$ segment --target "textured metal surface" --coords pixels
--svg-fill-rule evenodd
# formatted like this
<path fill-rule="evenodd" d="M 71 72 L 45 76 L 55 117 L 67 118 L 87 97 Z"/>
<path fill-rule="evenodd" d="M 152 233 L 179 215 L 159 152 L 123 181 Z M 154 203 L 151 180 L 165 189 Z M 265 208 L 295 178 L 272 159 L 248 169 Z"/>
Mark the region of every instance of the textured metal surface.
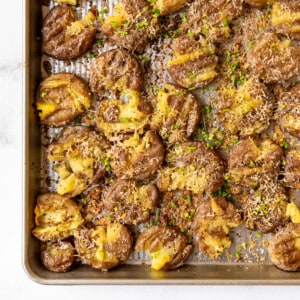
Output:
<path fill-rule="evenodd" d="M 25 50 L 26 68 L 24 80 L 24 108 L 24 187 L 24 202 L 23 256 L 24 268 L 31 279 L 43 284 L 173 284 L 300 284 L 300 273 L 288 273 L 280 271 L 269 263 L 263 240 L 261 237 L 247 231 L 242 227 L 232 233 L 233 243 L 230 251 L 224 254 L 217 261 L 210 261 L 203 255 L 192 255 L 187 266 L 173 272 L 153 271 L 147 266 L 141 264 L 146 258 L 133 255 L 126 264 L 108 272 L 102 272 L 86 266 L 81 266 L 65 274 L 58 274 L 47 271 L 41 264 L 38 257 L 39 243 L 31 234 L 34 223 L 33 209 L 36 196 L 43 190 L 54 190 L 55 175 L 52 171 L 52 167 L 44 163 L 46 160 L 43 145 L 57 133 L 57 129 L 53 129 L 42 132 L 32 106 L 36 85 L 47 75 L 43 66 L 45 61 L 50 62 L 53 74 L 62 71 L 72 72 L 86 79 L 89 75 L 89 67 L 92 59 L 85 55 L 72 63 L 60 62 L 41 54 L 40 30 L 42 19 L 49 8 L 41 5 L 42 1 L 34 0 L 26 0 L 26 40 Z M 86 1 L 82 0 L 76 10 L 77 15 L 85 14 L 91 5 L 96 5 L 99 10 L 103 7 L 103 1 Z M 237 261 L 235 255 L 237 249 L 242 252 L 244 261 Z M 50 176 L 52 183 L 45 184 L 46 176 Z M 110 1 L 110 11 L 115 1 Z M 55 4 L 50 0 L 50 8 Z M 248 246 L 243 249 L 244 242 Z M 105 47 L 99 51 L 106 51 Z M 159 54 L 154 52 L 154 56 Z"/>

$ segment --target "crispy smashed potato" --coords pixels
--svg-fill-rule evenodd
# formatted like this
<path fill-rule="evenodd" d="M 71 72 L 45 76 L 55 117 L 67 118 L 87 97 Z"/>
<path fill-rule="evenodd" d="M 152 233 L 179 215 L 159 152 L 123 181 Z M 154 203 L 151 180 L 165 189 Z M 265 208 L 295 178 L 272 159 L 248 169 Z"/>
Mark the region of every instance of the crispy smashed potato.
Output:
<path fill-rule="evenodd" d="M 265 183 L 261 184 L 258 189 L 253 189 L 245 190 L 242 195 L 238 197 L 242 205 L 246 227 L 251 230 L 255 230 L 257 229 L 264 233 L 267 233 L 272 231 L 276 228 L 285 224 L 287 221 L 286 208 L 287 210 L 287 198 L 285 189 L 277 182 L 273 180 L 269 179 Z"/>
<path fill-rule="evenodd" d="M 131 134 L 135 132 L 139 132 L 143 133 L 145 127 L 148 125 L 150 116 L 151 109 L 150 105 L 146 100 L 142 98 L 138 92 L 128 91 L 123 93 L 127 100 L 127 102 L 119 99 L 108 99 L 102 100 L 99 104 L 98 108 L 97 113 L 94 120 L 98 130 L 104 133 L 104 134 L 110 141 L 119 140 L 122 135 Z"/>
<path fill-rule="evenodd" d="M 260 133 L 264 131 L 269 127 L 273 111 L 273 100 L 265 85 L 259 82 L 259 80 L 253 78 L 245 81 L 239 88 L 225 87 L 219 92 L 218 103 L 218 116 L 220 121 L 226 130 L 231 134 L 236 134 L 238 133 L 242 136 L 248 136 Z"/>
<path fill-rule="evenodd" d="M 300 40 L 300 2 L 297 0 L 280 0 L 275 2 L 272 7 L 271 20 L 272 24 L 274 27 L 277 33 L 281 33 L 290 37 L 296 40 Z"/>
<path fill-rule="evenodd" d="M 115 4 L 113 16 L 106 17 L 102 25 L 101 30 L 108 38 L 110 43 L 117 46 L 133 52 L 142 52 L 149 41 L 157 35 L 159 27 L 158 15 L 153 14 L 149 3 L 145 0 L 138 0 L 132 1 L 126 0 L 122 0 Z"/>
<path fill-rule="evenodd" d="M 180 190 L 188 190 L 196 194 L 208 193 L 212 193 L 218 190 L 224 182 L 224 173 L 225 169 L 223 160 L 212 150 L 208 149 L 204 142 L 185 142 L 183 143 L 176 144 L 170 148 L 166 155 L 167 166 L 162 168 L 158 171 L 157 182 L 157 186 L 162 192 Z"/>
<path fill-rule="evenodd" d="M 69 126 L 61 131 L 61 132 L 57 139 L 48 146 L 48 159 L 52 162 L 59 162 L 54 166 L 54 170 L 58 173 L 60 180 L 57 186 L 57 192 L 62 195 L 67 195 L 73 197 L 80 194 L 82 192 L 90 185 L 96 182 L 105 175 L 106 171 L 110 171 L 109 160 L 106 153 L 110 146 L 106 139 L 95 132 L 81 126 Z"/>
<path fill-rule="evenodd" d="M 243 9 L 243 0 L 216 0 L 212 1 L 208 0 L 195 0 L 190 6 L 187 15 L 187 22 L 183 26 L 184 30 L 186 27 L 191 33 L 198 34 L 202 34 L 210 40 L 221 42 L 226 38 L 230 37 L 230 29 L 229 25 L 232 20 L 237 17 L 242 13 Z"/>
<path fill-rule="evenodd" d="M 278 97 L 278 101 L 277 114 L 276 116 L 279 123 L 283 129 L 295 137 L 300 138 L 300 113 L 299 109 L 300 101 L 300 83 L 296 83 L 293 87 L 286 91 L 280 91 Z"/>
<path fill-rule="evenodd" d="M 198 205 L 200 202 L 199 196 L 188 191 L 171 191 L 165 193 L 162 198 L 160 205 L 160 220 L 162 224 L 171 226 L 175 226 L 182 232 L 186 233 L 190 238 L 192 235 L 192 225 Z"/>
<path fill-rule="evenodd" d="M 253 47 L 249 52 L 247 60 L 251 74 L 254 76 L 259 76 L 266 84 L 281 83 L 288 81 L 299 74 L 300 66 L 300 46 L 294 45 L 291 44 L 291 40 L 279 40 L 275 33 L 269 32 L 263 32 L 257 39 Z"/>
<path fill-rule="evenodd" d="M 263 139 L 261 140 L 252 138 L 248 138 L 242 140 L 235 144 L 229 154 L 228 161 L 228 181 L 233 184 L 243 186 L 249 188 L 255 188 L 266 179 L 276 179 L 280 172 L 280 166 L 283 154 L 282 148 L 269 139 Z"/>
<path fill-rule="evenodd" d="M 112 268 L 116 266 L 127 259 L 132 248 L 133 240 L 132 234 L 128 228 L 118 223 L 110 223 L 105 226 L 98 226 L 94 229 L 81 228 L 74 232 L 76 250 L 82 262 L 91 266 L 96 269 L 100 269 L 104 271 Z"/>
<path fill-rule="evenodd" d="M 34 212 L 35 212 L 35 227 L 32 232 L 35 237 L 42 241 L 56 241 L 65 239 L 73 235 L 74 231 L 81 225 L 83 224 L 84 220 L 81 215 L 79 207 L 76 202 L 68 197 L 59 195 L 55 193 L 46 193 L 38 196 L 37 201 Z"/>
<path fill-rule="evenodd" d="M 158 200 L 158 190 L 154 184 L 140 185 L 134 180 L 129 180 L 117 179 L 108 189 L 104 196 L 104 204 L 110 215 L 114 220 L 122 224 L 135 225 L 145 222 L 149 220 L 150 214 L 156 207 Z"/>
<path fill-rule="evenodd" d="M 65 272 L 69 271 L 72 267 L 74 263 L 75 259 L 75 249 L 71 242 L 67 241 L 59 241 L 55 242 L 48 242 L 42 243 L 41 248 L 40 257 L 41 255 L 41 260 L 44 266 L 49 270 L 53 272 Z"/>
<path fill-rule="evenodd" d="M 291 150 L 287 152 L 285 161 L 284 177 L 284 181 L 285 183 L 288 187 L 296 189 L 300 189 L 300 152 L 296 150 Z"/>
<path fill-rule="evenodd" d="M 295 224 L 290 223 L 283 227 L 270 238 L 269 243 L 268 249 L 271 261 L 277 267 L 285 271 L 300 271 L 300 223 Z"/>
<path fill-rule="evenodd" d="M 162 138 L 170 143 L 181 142 L 188 140 L 195 130 L 199 122 L 201 111 L 196 98 L 192 94 L 181 88 L 171 84 L 166 84 L 164 88 L 158 92 L 156 105 L 151 120 L 151 127 L 153 130 L 157 130 Z"/>
<path fill-rule="evenodd" d="M 216 65 L 217 67 L 218 58 L 215 54 L 215 47 L 213 44 L 209 43 L 201 36 L 194 36 L 184 35 L 173 39 L 172 44 L 173 56 L 167 61 L 166 69 L 175 82 L 181 86 L 190 89 L 200 88 L 209 84 L 217 76 Z"/>
<path fill-rule="evenodd" d="M 162 164 L 164 160 L 164 146 L 159 136 L 155 133 L 151 131 L 147 131 L 143 136 L 136 133 L 128 139 L 113 146 L 111 153 L 111 164 L 112 172 L 118 177 L 124 179 L 146 180 L 152 178 L 156 173 L 158 169 Z"/>
<path fill-rule="evenodd" d="M 71 73 L 59 73 L 57 74 L 52 74 L 40 83 L 37 93 L 35 104 L 42 124 L 51 127 L 60 127 L 72 121 L 83 112 L 90 107 L 91 95 L 87 84 L 82 79 Z"/>
<path fill-rule="evenodd" d="M 133 55 L 126 51 L 121 49 L 113 49 L 103 53 L 98 57 L 94 61 L 91 66 L 90 75 L 90 86 L 92 91 L 96 93 L 100 94 L 107 91 L 114 92 L 122 92 L 128 90 L 141 91 L 143 87 L 143 72 L 142 68 L 139 63 Z"/>
<path fill-rule="evenodd" d="M 147 229 L 140 234 L 137 239 L 135 247 L 135 251 L 139 252 L 142 251 L 147 251 L 152 259 L 151 266 L 154 270 L 158 270 L 162 269 L 167 270 L 172 270 L 177 268 L 183 265 L 188 258 L 191 253 L 192 249 L 192 245 L 187 244 L 186 237 L 176 229 L 174 227 L 158 225 Z"/>
<path fill-rule="evenodd" d="M 240 225 L 242 221 L 240 212 L 236 209 L 232 203 L 221 197 L 217 197 L 206 200 L 202 200 L 198 208 L 194 221 L 194 232 L 199 244 L 199 249 L 205 253 L 209 258 L 214 259 L 218 258 L 225 250 L 230 248 L 231 242 L 229 235 L 230 230 Z"/>
<path fill-rule="evenodd" d="M 69 60 L 74 59 L 84 54 L 91 47 L 94 42 L 96 34 L 96 26 L 94 23 L 96 16 L 96 12 L 92 10 L 81 20 L 76 20 L 76 18 L 73 9 L 67 5 L 59 5 L 53 7 L 46 16 L 43 22 L 42 32 L 43 40 L 43 51 L 49 55 L 60 60 Z"/>

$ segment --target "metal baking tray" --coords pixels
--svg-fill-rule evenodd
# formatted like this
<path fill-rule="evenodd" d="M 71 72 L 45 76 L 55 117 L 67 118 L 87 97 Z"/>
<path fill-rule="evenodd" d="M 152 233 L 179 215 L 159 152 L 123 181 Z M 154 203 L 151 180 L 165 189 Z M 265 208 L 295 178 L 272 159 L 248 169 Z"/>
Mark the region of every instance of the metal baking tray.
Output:
<path fill-rule="evenodd" d="M 229 259 L 214 261 L 209 261 L 203 258 L 198 260 L 192 259 L 183 267 L 174 271 L 154 271 L 148 266 L 131 259 L 127 263 L 107 272 L 103 272 L 84 265 L 75 268 L 71 271 L 66 273 L 54 273 L 46 270 L 42 265 L 39 259 L 39 242 L 31 233 L 34 226 L 34 210 L 35 198 L 41 192 L 42 180 L 42 150 L 41 130 L 37 116 L 34 112 L 33 104 L 36 88 L 42 77 L 41 66 L 43 58 L 41 51 L 40 31 L 43 17 L 43 8 L 42 3 L 51 1 L 29 0 L 24 0 L 24 58 L 25 62 L 23 82 L 23 198 L 23 245 L 22 250 L 24 270 L 31 279 L 40 284 L 70 285 L 79 284 L 92 284 L 96 285 L 107 284 L 122 284 L 127 285 L 131 284 L 174 285 L 253 285 L 300 285 L 300 272 L 284 272 L 276 268 L 267 260 L 262 263 L 258 260 L 249 260 L 245 262 L 237 262 L 233 259 Z M 80 0 L 79 4 L 95 2 L 100 3 L 100 1 L 90 1 Z M 60 70 L 59 65 L 56 70 Z"/>

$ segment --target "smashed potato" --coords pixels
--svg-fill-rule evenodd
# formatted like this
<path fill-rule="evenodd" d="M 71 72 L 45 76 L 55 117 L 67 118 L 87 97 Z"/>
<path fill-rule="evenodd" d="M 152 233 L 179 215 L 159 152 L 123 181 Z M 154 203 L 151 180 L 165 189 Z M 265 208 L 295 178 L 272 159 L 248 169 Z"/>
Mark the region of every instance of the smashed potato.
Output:
<path fill-rule="evenodd" d="M 151 131 L 147 131 L 143 136 L 136 133 L 131 137 L 113 146 L 111 153 L 111 164 L 112 171 L 118 178 L 127 179 L 144 180 L 151 179 L 155 175 L 158 169 L 162 164 L 164 160 L 164 146 L 159 136 L 155 133 Z"/>
<path fill-rule="evenodd" d="M 104 203 L 105 207 L 109 212 L 110 217 L 122 224 L 135 225 L 145 222 L 149 220 L 150 214 L 156 207 L 158 200 L 158 190 L 154 184 L 140 185 L 134 180 L 129 180 L 117 179 L 108 189 L 104 196 Z"/>
<path fill-rule="evenodd" d="M 283 227 L 270 238 L 269 243 L 268 249 L 271 261 L 277 267 L 285 271 L 300 271 L 300 223 L 295 224 L 290 223 Z"/>
<path fill-rule="evenodd" d="M 280 165 L 282 160 L 283 152 L 280 146 L 279 146 L 269 139 L 260 139 L 248 138 L 242 140 L 235 144 L 229 153 L 228 162 L 228 181 L 233 184 L 243 186 L 249 188 L 255 188 L 259 186 L 259 184 L 267 179 L 276 179 L 280 172 Z"/>
<path fill-rule="evenodd" d="M 90 10 L 86 16 L 81 20 L 76 20 L 76 18 L 73 9 L 67 5 L 57 5 L 52 8 L 44 19 L 42 28 L 43 46 L 43 51 L 48 55 L 60 60 L 69 60 L 74 59 L 82 55 L 90 49 L 94 42 L 96 34 L 96 26 L 94 23 L 97 14 L 94 10 Z"/>
<path fill-rule="evenodd" d="M 232 203 L 221 197 L 216 197 L 206 200 L 202 200 L 198 208 L 194 221 L 194 233 L 198 241 L 199 249 L 205 253 L 210 259 L 217 259 L 225 250 L 230 248 L 231 242 L 229 235 L 230 230 L 240 225 L 242 221 L 240 212 L 236 209 Z"/>
<path fill-rule="evenodd" d="M 35 212 L 35 226 L 32 232 L 35 237 L 42 241 L 56 241 L 65 239 L 73 235 L 74 232 L 79 226 L 83 224 L 84 220 L 81 215 L 79 207 L 75 201 L 68 197 L 59 195 L 55 193 L 46 193 L 38 196 L 37 201 L 34 212 Z"/>
<path fill-rule="evenodd" d="M 124 50 L 120 49 L 113 49 L 103 53 L 98 57 L 94 61 L 91 66 L 90 75 L 90 86 L 92 91 L 99 94 L 109 91 L 110 92 L 122 92 L 128 90 L 137 91 L 141 91 L 143 87 L 143 72 L 142 68 L 139 63 L 134 56 L 130 53 Z"/>
<path fill-rule="evenodd" d="M 72 267 L 74 263 L 75 259 L 75 249 L 71 242 L 67 241 L 59 241 L 55 242 L 48 242 L 42 243 L 41 248 L 40 257 L 41 255 L 41 260 L 44 266 L 49 270 L 53 272 L 65 272 L 69 271 Z"/>
<path fill-rule="evenodd" d="M 91 99 L 91 94 L 87 84 L 82 79 L 75 75 L 70 73 L 60 73 L 56 74 L 52 74 L 41 82 L 38 89 L 35 104 L 42 124 L 51 127 L 60 127 L 69 123 L 90 107 Z"/>
<path fill-rule="evenodd" d="M 272 231 L 279 226 L 284 225 L 287 221 L 286 208 L 287 210 L 287 198 L 285 189 L 277 182 L 273 180 L 269 179 L 264 183 L 260 185 L 259 189 L 253 189 L 245 190 L 241 196 L 238 197 L 242 205 L 246 227 L 251 230 L 255 230 L 257 229 L 264 233 L 267 233 Z"/>
<path fill-rule="evenodd" d="M 204 142 L 185 142 L 176 144 L 170 148 L 166 155 L 167 166 L 162 168 L 158 171 L 157 182 L 158 187 L 162 192 L 180 190 L 188 190 L 196 194 L 208 193 L 212 193 L 218 190 L 224 182 L 224 173 L 225 169 L 223 160 L 212 150 L 208 149 Z"/>
<path fill-rule="evenodd" d="M 284 162 L 285 166 L 284 171 L 284 181 L 287 186 L 291 188 L 298 189 L 300 189 L 300 152 L 296 150 L 291 150 L 287 152 L 285 161 Z"/>
<path fill-rule="evenodd" d="M 158 270 L 162 269 L 167 270 L 172 270 L 177 268 L 183 265 L 188 258 L 191 253 L 192 249 L 192 245 L 187 244 L 186 237 L 176 229 L 172 227 L 168 226 L 164 226 L 158 225 L 147 229 L 140 234 L 137 239 L 135 247 L 135 251 L 139 252 L 142 251 L 147 251 L 152 259 L 151 266 L 154 270 Z"/>
<path fill-rule="evenodd" d="M 73 197 L 80 194 L 82 192 L 90 185 L 97 182 L 100 178 L 104 176 L 106 172 L 110 170 L 109 159 L 106 153 L 110 147 L 110 146 L 106 139 L 95 132 L 81 126 L 69 126 L 61 131 L 61 132 L 57 139 L 48 146 L 48 159 L 52 162 L 59 162 L 54 166 L 54 170 L 58 173 L 60 180 L 57 186 L 57 192 L 62 195 L 67 195 Z"/>
<path fill-rule="evenodd" d="M 74 232 L 76 250 L 82 262 L 91 266 L 96 269 L 100 269 L 104 271 L 112 268 L 116 266 L 127 259 L 132 248 L 133 240 L 132 234 L 128 228 L 118 223 L 110 223 L 105 226 L 98 226 L 94 229 L 81 228 Z"/>
<path fill-rule="evenodd" d="M 131 134 L 135 132 L 139 132 L 143 133 L 144 129 L 149 122 L 150 114 L 151 110 L 150 105 L 145 99 L 141 98 L 140 94 L 134 91 L 128 92 L 123 92 L 124 97 L 126 97 L 128 101 L 126 102 L 122 100 L 118 99 L 108 99 L 102 100 L 99 104 L 98 108 L 97 113 L 94 120 L 97 128 L 99 131 L 103 132 L 106 137 L 110 140 L 119 140 L 122 135 Z"/>
<path fill-rule="evenodd" d="M 157 130 L 162 138 L 170 143 L 181 142 L 186 141 L 194 132 L 199 122 L 201 112 L 197 100 L 192 94 L 181 88 L 171 84 L 166 84 L 164 88 L 159 91 L 156 98 L 157 102 L 151 119 L 151 127 L 153 130 Z"/>
<path fill-rule="evenodd" d="M 239 88 L 225 87 L 219 92 L 218 101 L 218 116 L 220 121 L 226 130 L 231 134 L 236 134 L 238 133 L 242 136 L 248 136 L 260 133 L 264 131 L 269 127 L 273 111 L 273 101 L 265 85 L 259 82 L 259 80 L 253 78 L 245 81 Z"/>
<path fill-rule="evenodd" d="M 166 69 L 175 82 L 181 86 L 190 89 L 202 88 L 210 83 L 217 76 L 216 65 L 217 67 L 218 58 L 215 54 L 215 47 L 213 44 L 209 43 L 201 36 L 195 36 L 183 35 L 173 39 L 172 44 L 173 56 L 167 61 Z"/>

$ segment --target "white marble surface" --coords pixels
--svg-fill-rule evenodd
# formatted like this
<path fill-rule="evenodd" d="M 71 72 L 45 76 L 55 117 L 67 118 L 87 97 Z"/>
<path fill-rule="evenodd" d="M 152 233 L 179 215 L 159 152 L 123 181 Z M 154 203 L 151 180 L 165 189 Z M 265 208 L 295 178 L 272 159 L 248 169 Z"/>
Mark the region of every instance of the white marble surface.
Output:
<path fill-rule="evenodd" d="M 1 171 L 0 228 L 1 235 L 0 254 L 0 300 L 15 299 L 41 299 L 45 300 L 52 299 L 87 299 L 93 296 L 97 299 L 116 299 L 120 297 L 124 299 L 180 299 L 220 299 L 224 300 L 243 299 L 279 299 L 288 298 L 298 299 L 300 294 L 300 287 L 278 287 L 232 286 L 228 287 L 218 286 L 200 286 L 196 287 L 170 286 L 82 286 L 44 286 L 36 284 L 27 278 L 22 268 L 21 255 L 22 196 L 21 191 L 22 174 L 21 170 L 22 162 L 22 147 L 22 69 L 24 64 L 22 56 L 22 1 L 18 0 L 1 1 L 0 20 L 1 24 L 0 29 L 1 44 L 0 57 L 0 162 Z"/>

